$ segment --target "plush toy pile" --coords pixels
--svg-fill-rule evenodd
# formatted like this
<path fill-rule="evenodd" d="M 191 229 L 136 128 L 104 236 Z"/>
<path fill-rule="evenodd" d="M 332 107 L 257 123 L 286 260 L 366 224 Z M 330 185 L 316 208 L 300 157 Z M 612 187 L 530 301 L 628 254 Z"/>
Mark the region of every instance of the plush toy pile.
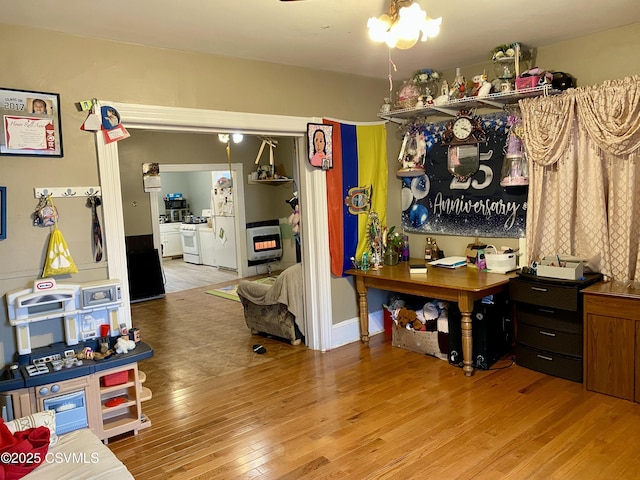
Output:
<path fill-rule="evenodd" d="M 393 332 L 393 344 L 410 350 L 435 356 L 442 359 L 447 359 L 449 347 L 448 338 L 448 303 L 440 300 L 429 300 L 422 305 L 415 306 L 415 302 L 424 300 L 409 299 L 408 301 L 401 297 L 393 296 L 389 304 L 384 306 L 390 313 L 395 325 Z M 408 337 L 404 330 L 412 331 L 422 337 Z"/>

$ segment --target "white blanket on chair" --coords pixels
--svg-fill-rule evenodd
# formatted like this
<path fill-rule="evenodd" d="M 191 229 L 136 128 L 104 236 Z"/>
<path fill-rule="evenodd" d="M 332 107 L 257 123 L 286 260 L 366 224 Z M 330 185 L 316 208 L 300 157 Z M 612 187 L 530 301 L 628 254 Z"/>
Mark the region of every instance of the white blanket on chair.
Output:
<path fill-rule="evenodd" d="M 303 318 L 304 307 L 303 298 L 302 265 L 299 262 L 283 271 L 272 285 L 267 285 L 256 282 L 248 281 L 244 280 L 239 283 L 237 293 L 253 303 L 259 305 L 272 305 L 279 303 L 286 305 L 289 311 L 295 318 L 296 323 L 302 334 L 306 335 Z"/>

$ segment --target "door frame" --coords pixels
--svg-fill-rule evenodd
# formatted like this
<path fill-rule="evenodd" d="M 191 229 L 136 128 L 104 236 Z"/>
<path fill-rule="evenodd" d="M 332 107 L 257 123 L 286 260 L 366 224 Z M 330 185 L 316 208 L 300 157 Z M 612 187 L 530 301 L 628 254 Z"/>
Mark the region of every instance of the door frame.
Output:
<path fill-rule="evenodd" d="M 310 349 L 324 351 L 331 349 L 332 314 L 331 309 L 331 279 L 328 240 L 328 219 L 326 201 L 326 178 L 323 171 L 311 167 L 306 160 L 306 131 L 308 123 L 320 123 L 322 119 L 315 117 L 300 117 L 135 104 L 98 100 L 95 108 L 110 105 L 118 110 L 122 125 L 128 129 L 141 129 L 159 131 L 214 133 L 228 133 L 241 132 L 247 134 L 294 137 L 300 184 L 299 203 L 301 218 L 310 220 L 301 222 L 302 255 L 304 276 L 306 343 Z M 119 313 L 122 320 L 131 327 L 131 316 L 118 150 L 118 142 L 106 143 L 101 131 L 95 135 L 103 204 L 105 247 L 108 255 L 107 274 L 110 279 L 119 279 L 122 285 L 122 295 L 123 305 Z"/>

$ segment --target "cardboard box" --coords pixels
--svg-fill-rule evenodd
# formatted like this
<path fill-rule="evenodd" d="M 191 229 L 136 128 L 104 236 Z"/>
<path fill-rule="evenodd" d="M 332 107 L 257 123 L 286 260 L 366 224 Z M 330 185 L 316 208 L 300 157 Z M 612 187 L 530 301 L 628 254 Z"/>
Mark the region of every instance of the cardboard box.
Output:
<path fill-rule="evenodd" d="M 392 328 L 392 346 L 398 347 L 418 353 L 430 355 L 445 360 L 448 358 L 447 352 L 443 353 L 440 350 L 437 331 L 417 331 L 412 329 L 400 328 L 395 325 Z"/>
<path fill-rule="evenodd" d="M 561 279 L 572 280 L 577 280 L 583 277 L 583 272 L 584 266 L 582 260 L 575 257 L 561 257 L 560 260 L 562 266 L 558 266 L 558 258 L 555 256 L 547 256 L 538 264 L 536 272 L 538 276 Z"/>

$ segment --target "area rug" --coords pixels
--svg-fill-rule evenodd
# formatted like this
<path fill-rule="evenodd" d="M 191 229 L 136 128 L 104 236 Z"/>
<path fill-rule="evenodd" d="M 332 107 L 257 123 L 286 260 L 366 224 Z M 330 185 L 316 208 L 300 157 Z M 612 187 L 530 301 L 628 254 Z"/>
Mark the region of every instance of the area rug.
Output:
<path fill-rule="evenodd" d="M 238 282 L 236 284 L 218 288 L 211 290 L 207 290 L 206 293 L 212 295 L 224 298 L 238 302 L 240 301 L 237 292 Z M 266 277 L 255 280 L 254 281 L 258 283 L 273 284 L 278 276 L 273 276 L 271 277 Z"/>

